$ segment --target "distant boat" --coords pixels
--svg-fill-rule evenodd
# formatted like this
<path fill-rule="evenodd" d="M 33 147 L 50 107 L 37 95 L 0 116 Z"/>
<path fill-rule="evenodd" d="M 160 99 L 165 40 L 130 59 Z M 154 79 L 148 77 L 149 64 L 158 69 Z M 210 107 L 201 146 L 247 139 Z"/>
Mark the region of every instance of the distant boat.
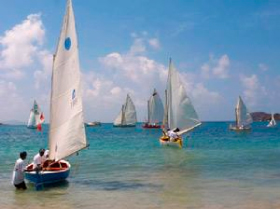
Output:
<path fill-rule="evenodd" d="M 247 109 L 241 97 L 239 95 L 238 100 L 235 110 L 236 122 L 236 124 L 235 125 L 231 124 L 229 128 L 231 129 L 229 130 L 241 131 L 246 130 L 250 130 L 251 128 L 251 124 L 253 120 L 252 119 L 251 115 Z"/>
<path fill-rule="evenodd" d="M 137 122 L 136 110 L 132 100 L 128 94 L 127 93 L 126 101 L 124 105 L 123 104 L 120 112 L 115 120 L 113 124 L 114 127 L 135 127 Z"/>
<path fill-rule="evenodd" d="M 101 122 L 93 121 L 95 122 L 90 122 L 84 124 L 88 127 L 99 126 L 101 126 Z"/>
<path fill-rule="evenodd" d="M 277 124 L 274 118 L 274 114 L 271 114 L 271 119 L 268 125 L 266 126 L 269 127 L 275 127 Z"/>
<path fill-rule="evenodd" d="M 175 145 L 181 147 L 183 144 L 182 135 L 194 129 L 202 124 L 198 117 L 198 116 L 193 106 L 189 97 L 187 96 L 186 91 L 180 78 L 180 75 L 173 65 L 171 59 L 170 59 L 167 84 L 165 107 L 164 112 L 163 127 L 163 131 L 164 135 L 160 139 L 160 143 L 164 145 Z M 181 130 L 176 134 L 180 137 L 173 141 L 170 140 L 166 133 L 168 129 L 173 130 L 177 128 Z"/>
<path fill-rule="evenodd" d="M 81 83 L 80 79 L 81 77 L 80 72 L 78 50 L 78 46 L 74 15 L 72 5 L 72 1 L 68 0 L 66 10 L 58 44 L 55 55 L 54 54 L 52 73 L 51 97 L 50 102 L 50 111 L 49 146 L 49 159 L 42 165 L 43 169 L 39 171 L 35 169 L 33 164 L 28 164 L 25 174 L 26 179 L 36 184 L 36 187 L 45 184 L 53 183 L 64 180 L 69 176 L 71 166 L 69 162 L 63 159 L 87 147 L 84 123 L 83 112 Z"/>
<path fill-rule="evenodd" d="M 145 123 L 144 123 L 142 127 L 145 128 L 161 128 L 161 125 L 160 125 L 162 122 L 164 111 L 163 104 L 161 100 L 161 99 L 156 91 L 156 89 L 154 89 L 154 91 L 152 95 L 148 101 L 148 121 Z"/>
<path fill-rule="evenodd" d="M 29 118 L 27 126 L 28 128 L 35 129 L 39 127 L 37 126 L 40 126 L 44 121 L 44 117 L 43 113 L 40 108 L 35 99 L 34 102 L 32 109 L 31 109 Z"/>

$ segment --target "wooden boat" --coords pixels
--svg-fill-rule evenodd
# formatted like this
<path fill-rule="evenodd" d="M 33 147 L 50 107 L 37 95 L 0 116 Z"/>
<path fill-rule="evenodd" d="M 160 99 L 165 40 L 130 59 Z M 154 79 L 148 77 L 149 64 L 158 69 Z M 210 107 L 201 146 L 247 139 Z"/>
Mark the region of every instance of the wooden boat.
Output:
<path fill-rule="evenodd" d="M 243 101 L 241 97 L 239 95 L 238 99 L 237 104 L 235 109 L 236 123 L 235 125 L 231 124 L 230 123 L 229 129 L 235 131 L 246 131 L 251 130 L 252 117 Z"/>
<path fill-rule="evenodd" d="M 63 159 L 87 147 L 87 142 L 85 132 L 83 113 L 82 96 L 79 61 L 78 50 L 78 45 L 76 32 L 74 15 L 72 5 L 72 1 L 68 0 L 67 3 L 66 12 L 56 52 L 53 59 L 52 80 L 50 106 L 50 126 L 48 143 L 49 141 L 49 159 L 42 165 L 42 169 L 36 170 L 33 164 L 29 164 L 26 169 L 25 176 L 30 182 L 35 183 L 36 187 L 45 184 L 55 183 L 66 179 L 69 175 L 71 168 L 70 163 Z"/>
<path fill-rule="evenodd" d="M 44 116 L 42 111 L 41 110 L 41 109 L 35 99 L 33 105 L 33 106 L 30 112 L 30 114 L 29 119 L 27 124 L 27 128 L 34 129 L 38 128 L 38 126 L 40 126 L 44 121 Z"/>
<path fill-rule="evenodd" d="M 124 105 L 123 104 L 120 112 L 115 120 L 113 124 L 114 127 L 135 127 L 137 122 L 136 110 L 133 102 L 130 96 L 127 93 L 126 101 Z"/>
<path fill-rule="evenodd" d="M 142 127 L 144 128 L 151 129 L 155 128 L 156 129 L 162 128 L 161 127 L 160 123 L 162 123 L 163 115 L 164 110 L 162 102 L 157 92 L 156 93 L 156 89 L 154 89 L 154 91 L 151 97 L 149 98 L 148 103 L 148 121 L 143 124 Z"/>
<path fill-rule="evenodd" d="M 101 122 L 94 121 L 94 122 L 85 123 L 86 126 L 88 127 L 101 126 Z"/>
<path fill-rule="evenodd" d="M 168 75 L 167 86 L 165 93 L 165 104 L 163 124 L 163 134 L 159 140 L 161 145 L 173 145 L 177 146 L 181 148 L 183 146 L 183 142 L 182 135 L 188 132 L 201 125 L 201 123 L 198 118 L 198 116 L 193 106 L 189 97 L 187 96 L 186 91 L 180 78 L 180 75 L 172 63 L 170 58 Z M 177 132 L 178 137 L 177 139 L 171 139 L 167 134 L 167 129 L 173 130 L 177 128 L 181 131 Z"/>
<path fill-rule="evenodd" d="M 274 114 L 271 114 L 271 119 L 267 126 L 268 127 L 275 127 L 277 125 L 276 121 L 274 117 Z"/>

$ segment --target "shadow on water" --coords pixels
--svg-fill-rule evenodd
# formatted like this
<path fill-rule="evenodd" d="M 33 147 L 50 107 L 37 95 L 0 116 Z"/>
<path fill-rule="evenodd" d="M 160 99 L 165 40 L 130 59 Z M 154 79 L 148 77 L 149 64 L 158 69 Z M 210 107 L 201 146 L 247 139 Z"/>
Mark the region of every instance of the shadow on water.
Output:
<path fill-rule="evenodd" d="M 151 183 L 146 184 L 134 182 L 113 181 L 107 181 L 89 180 L 75 180 L 73 183 L 84 185 L 95 188 L 100 190 L 111 191 L 124 191 L 140 189 L 148 188 L 151 189 L 155 189 L 159 190 L 162 186 L 154 184 L 149 184 Z"/>

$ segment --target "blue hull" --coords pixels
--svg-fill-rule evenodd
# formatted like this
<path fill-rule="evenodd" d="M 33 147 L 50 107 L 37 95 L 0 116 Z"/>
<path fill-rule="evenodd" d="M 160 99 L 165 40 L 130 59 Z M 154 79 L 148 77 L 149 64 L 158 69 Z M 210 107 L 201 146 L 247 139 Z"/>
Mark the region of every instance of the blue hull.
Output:
<path fill-rule="evenodd" d="M 67 164 L 68 165 L 66 169 L 65 170 L 47 171 L 41 171 L 37 172 L 33 170 L 34 171 L 26 171 L 25 174 L 25 178 L 29 181 L 35 184 L 36 186 L 44 184 L 50 184 L 65 180 L 69 175 L 70 173 L 70 164 L 67 162 L 62 160 L 61 162 L 63 162 Z"/>
<path fill-rule="evenodd" d="M 31 182 L 37 185 L 44 184 L 49 184 L 65 180 L 69 175 L 70 173 L 70 169 L 63 171 L 41 171 L 37 173 L 34 171 L 30 172 L 26 172 L 25 174 L 25 178 Z"/>

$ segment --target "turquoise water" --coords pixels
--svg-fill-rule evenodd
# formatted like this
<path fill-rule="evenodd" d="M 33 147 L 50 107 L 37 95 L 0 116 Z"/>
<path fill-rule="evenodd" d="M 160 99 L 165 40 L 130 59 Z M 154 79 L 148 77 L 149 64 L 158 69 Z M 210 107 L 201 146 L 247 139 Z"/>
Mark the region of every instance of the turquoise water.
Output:
<path fill-rule="evenodd" d="M 280 208 L 280 127 L 266 129 L 266 123 L 254 123 L 252 131 L 245 133 L 232 132 L 228 130 L 229 122 L 207 122 L 184 138 L 185 143 L 183 149 L 159 146 L 158 139 L 161 134 L 161 130 L 143 130 L 140 124 L 135 128 L 113 128 L 111 124 L 104 124 L 100 127 L 87 127 L 87 137 L 90 144 L 89 149 L 81 151 L 78 156 L 72 156 L 69 160 L 72 165 L 72 172 L 67 181 L 55 186 L 49 186 L 37 192 L 32 184 L 27 184 L 28 191 L 16 191 L 10 182 L 13 165 L 20 151 L 24 150 L 28 152 L 28 160 L 32 159 L 40 147 L 47 147 L 48 125 L 43 125 L 43 133 L 28 129 L 24 126 L 0 126 L 0 208 L 44 208 L 55 207 L 60 209 L 67 208 L 188 208 L 194 209 L 199 208 L 258 208 Z"/>

